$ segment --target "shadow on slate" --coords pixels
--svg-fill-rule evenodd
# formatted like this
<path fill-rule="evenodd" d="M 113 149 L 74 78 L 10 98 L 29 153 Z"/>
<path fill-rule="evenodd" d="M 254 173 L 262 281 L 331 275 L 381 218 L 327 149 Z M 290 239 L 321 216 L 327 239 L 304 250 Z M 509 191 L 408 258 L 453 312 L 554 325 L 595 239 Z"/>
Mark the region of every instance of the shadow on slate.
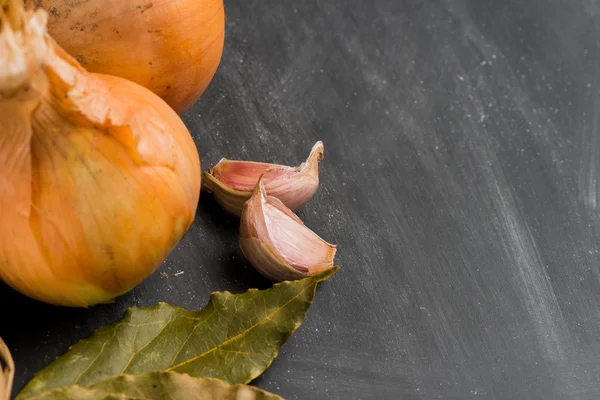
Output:
<path fill-rule="evenodd" d="M 257 272 L 247 261 L 244 257 L 237 240 L 239 232 L 239 218 L 232 216 L 224 211 L 218 204 L 210 193 L 202 192 L 201 194 L 195 221 L 202 221 L 203 227 L 211 232 L 212 239 L 223 244 L 222 248 L 214 250 L 222 252 L 218 265 L 215 266 L 214 271 L 217 275 L 221 275 L 223 279 L 236 283 L 236 287 L 228 287 L 228 290 L 239 293 L 251 288 L 265 289 L 272 286 L 272 283 Z"/>

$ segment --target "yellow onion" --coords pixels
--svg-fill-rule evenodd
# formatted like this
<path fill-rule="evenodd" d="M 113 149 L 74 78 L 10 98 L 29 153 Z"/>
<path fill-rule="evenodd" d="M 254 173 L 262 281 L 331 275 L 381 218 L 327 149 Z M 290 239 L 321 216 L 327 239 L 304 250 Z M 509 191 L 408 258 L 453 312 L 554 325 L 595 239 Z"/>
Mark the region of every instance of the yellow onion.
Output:
<path fill-rule="evenodd" d="M 0 400 L 9 400 L 10 398 L 15 369 L 15 365 L 9 350 L 4 341 L 0 337 Z"/>
<path fill-rule="evenodd" d="M 29 8 L 42 7 L 49 12 L 48 31 L 58 44 L 79 61 L 88 71 L 119 76 L 137 83 L 151 90 L 162 98 L 178 112 L 182 113 L 192 106 L 204 91 L 216 72 L 223 51 L 225 18 L 223 0 L 87 0 L 83 1 L 63 0 L 25 0 Z"/>
<path fill-rule="evenodd" d="M 200 187 L 200 162 L 194 142 L 182 121 L 166 103 L 146 89 L 121 78 L 87 72 L 45 33 L 46 15 L 45 11 L 25 12 L 20 0 L 8 0 L 8 5 L 0 10 L 0 92 L 0 262 L 0 277 L 12 287 L 30 297 L 57 305 L 84 306 L 107 301 L 132 289 L 156 269 L 188 229 L 195 215 Z"/>

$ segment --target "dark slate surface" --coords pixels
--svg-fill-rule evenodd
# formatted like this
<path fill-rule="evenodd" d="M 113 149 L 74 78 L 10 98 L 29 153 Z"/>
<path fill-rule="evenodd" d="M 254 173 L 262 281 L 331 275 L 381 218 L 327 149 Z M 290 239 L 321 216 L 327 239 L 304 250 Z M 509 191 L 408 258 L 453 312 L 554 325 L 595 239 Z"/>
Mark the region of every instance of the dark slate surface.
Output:
<path fill-rule="evenodd" d="M 302 162 L 315 140 L 323 139 L 326 146 L 319 193 L 300 215 L 311 228 L 339 247 L 340 273 L 322 287 L 304 325 L 284 347 L 280 356 L 255 384 L 291 399 L 433 399 L 437 398 L 536 399 L 600 399 L 600 113 L 600 2 L 596 0 L 411 0 L 249 1 L 227 0 L 227 45 L 222 66 L 207 93 L 184 118 L 197 141 L 205 170 L 222 156 L 294 164 Z M 35 372 L 99 326 L 119 319 L 126 307 L 165 301 L 192 309 L 202 308 L 212 290 L 240 291 L 269 284 L 248 267 L 237 245 L 237 222 L 220 211 L 210 196 L 203 194 L 195 225 L 160 271 L 185 273 L 174 278 L 157 274 L 114 304 L 85 310 L 62 309 L 31 302 L 1 285 L 0 303 L 19 314 L 3 321 L 0 332 L 12 349 L 18 366 L 16 385 L 18 390 Z"/>

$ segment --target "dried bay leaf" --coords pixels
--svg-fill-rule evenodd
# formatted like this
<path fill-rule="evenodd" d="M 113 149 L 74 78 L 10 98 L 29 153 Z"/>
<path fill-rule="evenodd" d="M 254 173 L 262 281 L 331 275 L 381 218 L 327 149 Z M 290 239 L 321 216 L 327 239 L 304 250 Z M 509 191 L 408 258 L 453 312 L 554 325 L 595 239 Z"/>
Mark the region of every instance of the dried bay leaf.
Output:
<path fill-rule="evenodd" d="M 284 400 L 280 397 L 254 387 L 243 385 L 230 385 L 218 379 L 210 378 L 193 378 L 186 374 L 170 372 L 154 372 L 146 374 L 130 375 L 123 375 L 86 387 L 76 385 L 69 387 L 55 389 L 27 397 L 27 400 L 97 400 L 104 399 L 125 400 L 129 399 L 161 400 L 165 399 L 182 400 Z"/>
<path fill-rule="evenodd" d="M 277 355 L 280 347 L 289 338 L 302 322 L 313 300 L 318 283 L 327 279 L 337 271 L 337 267 L 318 275 L 295 281 L 282 282 L 262 291 L 251 289 L 245 293 L 236 295 L 226 292 L 211 293 L 209 304 L 199 312 L 193 312 L 162 303 L 150 308 L 130 308 L 118 323 L 98 329 L 93 336 L 72 346 L 69 351 L 42 370 L 31 380 L 19 395 L 19 399 L 56 388 L 76 385 L 87 386 L 124 374 L 139 374 L 157 371 L 186 373 L 193 377 L 221 379 L 231 384 L 246 384 L 261 374 Z"/>

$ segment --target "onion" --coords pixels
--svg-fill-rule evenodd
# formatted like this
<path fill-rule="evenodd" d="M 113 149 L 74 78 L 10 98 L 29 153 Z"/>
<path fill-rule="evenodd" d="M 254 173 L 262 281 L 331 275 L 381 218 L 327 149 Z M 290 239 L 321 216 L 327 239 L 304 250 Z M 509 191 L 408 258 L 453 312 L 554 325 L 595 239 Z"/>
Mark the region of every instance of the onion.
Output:
<path fill-rule="evenodd" d="M 162 98 L 180 114 L 189 109 L 205 90 L 216 72 L 222 53 L 224 41 L 224 15 L 223 0 L 88 0 L 84 1 L 62 0 L 25 0 L 29 8 L 42 7 L 49 12 L 48 31 L 57 42 L 89 71 L 119 76 L 137 83 L 149 89 Z"/>
<path fill-rule="evenodd" d="M 30 297 L 53 304 L 69 306 L 85 306 L 108 301 L 132 289 L 156 269 L 188 229 L 194 218 L 200 191 L 200 161 L 192 138 L 177 114 L 159 98 L 143 87 L 118 77 L 88 73 L 45 33 L 46 12 L 24 12 L 21 0 L 9 0 L 0 11 L 0 128 L 0 278 L 11 286 Z"/>

